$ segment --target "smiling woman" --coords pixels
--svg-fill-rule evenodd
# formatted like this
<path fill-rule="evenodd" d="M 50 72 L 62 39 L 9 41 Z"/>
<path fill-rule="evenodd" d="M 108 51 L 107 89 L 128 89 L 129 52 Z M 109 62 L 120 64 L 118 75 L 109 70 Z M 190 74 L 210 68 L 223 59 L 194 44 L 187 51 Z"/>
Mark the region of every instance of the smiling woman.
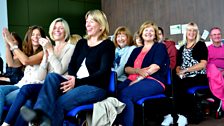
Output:
<path fill-rule="evenodd" d="M 86 34 L 85 39 L 79 40 L 77 44 L 68 67 L 68 75 L 64 76 L 54 73 L 49 73 L 46 78 L 40 92 L 33 110 L 24 107 L 21 109 L 21 113 L 26 120 L 35 123 L 43 124 L 47 126 L 53 125 L 54 126 L 61 126 L 63 122 L 64 116 L 64 112 L 66 112 L 77 106 L 89 103 L 94 103 L 99 101 L 105 99 L 107 94 L 106 90 L 108 86 L 112 66 L 114 58 L 114 52 L 115 48 L 113 43 L 108 38 L 109 28 L 106 16 L 102 11 L 98 10 L 92 10 L 87 12 L 85 17 L 86 21 Z M 56 29 L 55 35 L 59 35 L 60 29 Z"/>
<path fill-rule="evenodd" d="M 33 82 L 34 83 L 28 82 L 22 84 L 26 84 L 21 89 L 13 104 L 10 109 L 4 122 L 3 126 L 13 125 L 14 121 L 19 114 L 19 111 L 21 107 L 25 104 L 27 100 L 34 99 L 36 99 L 40 90 L 42 86 L 42 84 L 47 74 L 48 73 L 52 73 L 54 72 L 61 75 L 65 74 L 67 71 L 69 62 L 73 53 L 75 47 L 67 42 L 66 40 L 68 40 L 70 35 L 70 32 L 68 24 L 65 20 L 61 18 L 56 18 L 51 24 L 49 30 L 49 32 L 51 39 L 55 41 L 55 45 L 52 45 L 50 39 L 44 36 L 39 36 L 35 33 L 32 34 L 34 38 L 33 37 L 34 42 L 32 43 L 39 43 L 40 45 L 43 49 L 44 55 L 41 61 L 40 66 L 35 73 L 34 71 L 33 74 L 35 74 L 38 76 L 35 76 L 38 80 L 41 80 L 41 83 Z M 16 125 L 20 125 L 18 124 L 24 123 L 23 120 L 16 120 L 18 121 L 14 124 Z M 33 79 L 34 76 L 30 77 L 28 78 Z"/>
<path fill-rule="evenodd" d="M 164 92 L 165 87 L 163 83 L 165 82 L 166 78 L 166 72 L 168 68 L 165 66 L 169 66 L 169 59 L 167 51 L 165 45 L 161 43 L 158 43 L 158 28 L 155 23 L 150 21 L 146 21 L 140 26 L 139 31 L 139 35 L 143 41 L 143 46 L 134 49 L 131 54 L 125 66 L 125 72 L 128 76 L 128 78 L 118 85 L 118 97 L 120 101 L 126 104 L 126 106 L 119 119 L 118 122 L 124 126 L 134 126 L 134 103 L 141 98 L 144 97 L 150 96 Z"/>
<path fill-rule="evenodd" d="M 121 26 L 117 28 L 114 33 L 114 43 L 116 47 L 115 52 L 115 59 L 113 65 L 113 69 L 117 74 L 118 79 L 118 83 L 123 82 L 127 77 L 124 71 L 124 68 L 127 61 L 131 53 L 136 46 L 131 46 L 133 45 L 131 32 L 130 31 L 127 27 L 123 26 Z"/>

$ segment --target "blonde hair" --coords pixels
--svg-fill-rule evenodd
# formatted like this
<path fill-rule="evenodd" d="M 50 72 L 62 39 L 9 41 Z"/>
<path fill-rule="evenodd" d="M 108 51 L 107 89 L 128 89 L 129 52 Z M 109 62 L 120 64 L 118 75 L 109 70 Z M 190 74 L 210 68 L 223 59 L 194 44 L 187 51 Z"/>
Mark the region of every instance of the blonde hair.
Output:
<path fill-rule="evenodd" d="M 96 21 L 101 27 L 102 33 L 99 37 L 98 39 L 100 40 L 104 40 L 108 38 L 109 30 L 109 26 L 107 18 L 105 14 L 105 13 L 100 10 L 91 10 L 87 12 L 85 16 L 85 20 L 86 18 L 87 20 L 88 16 L 91 16 L 95 22 Z M 89 39 L 90 37 L 89 35 L 85 35 L 85 37 L 83 38 Z"/>
<path fill-rule="evenodd" d="M 54 20 L 50 25 L 49 30 L 49 34 L 51 39 L 54 40 L 53 34 L 53 30 L 55 25 L 57 22 L 61 22 L 64 28 L 65 32 L 65 36 L 64 40 L 67 41 L 69 40 L 70 35 L 70 31 L 69 26 L 67 22 L 67 21 L 62 18 L 58 18 Z"/>
<path fill-rule="evenodd" d="M 113 40 L 114 38 L 114 43 L 116 47 L 118 47 L 117 40 L 116 41 L 117 35 L 121 34 L 125 34 L 127 37 L 127 45 L 129 46 L 133 45 L 132 36 L 130 31 L 127 27 L 123 26 L 121 26 L 117 28 L 114 33 L 114 37 Z"/>
<path fill-rule="evenodd" d="M 187 42 L 187 37 L 186 33 L 187 35 L 187 30 L 191 29 L 196 30 L 197 34 L 195 40 L 196 43 L 199 41 L 201 36 L 200 35 L 199 29 L 196 23 L 192 22 L 189 22 L 186 27 L 186 32 L 184 33 L 184 37 L 183 44 L 186 44 Z"/>
<path fill-rule="evenodd" d="M 149 27 L 153 27 L 153 28 L 155 31 L 155 37 L 153 41 L 156 42 L 160 41 L 159 40 L 158 30 L 158 26 L 156 25 L 157 24 L 151 21 L 147 21 L 145 22 L 140 26 L 139 31 L 139 35 L 143 43 L 144 46 L 144 41 L 142 37 L 143 32 L 145 28 Z"/>
<path fill-rule="evenodd" d="M 77 34 L 72 34 L 70 37 L 69 41 L 68 42 L 72 44 L 76 45 L 77 42 L 81 39 L 83 38 L 79 35 Z"/>

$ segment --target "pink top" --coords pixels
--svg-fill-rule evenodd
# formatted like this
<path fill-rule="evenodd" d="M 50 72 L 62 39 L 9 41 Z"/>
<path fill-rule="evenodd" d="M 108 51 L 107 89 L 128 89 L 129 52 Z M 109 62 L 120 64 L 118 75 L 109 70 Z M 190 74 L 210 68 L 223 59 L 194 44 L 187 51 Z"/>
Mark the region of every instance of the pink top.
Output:
<path fill-rule="evenodd" d="M 141 68 L 142 63 L 144 58 L 147 53 L 148 52 L 145 52 L 141 51 L 139 55 L 137 57 L 134 63 L 134 68 Z M 128 76 L 128 80 L 129 78 L 132 82 L 133 81 L 137 79 L 139 75 L 137 74 L 132 74 Z"/>
<path fill-rule="evenodd" d="M 214 64 L 219 68 L 224 69 L 224 45 L 219 46 L 221 47 L 215 47 L 213 44 L 209 46 L 208 49 L 208 64 Z"/>
<path fill-rule="evenodd" d="M 139 55 L 137 57 L 134 63 L 134 68 L 141 68 L 141 66 L 145 56 L 148 52 L 148 51 L 145 52 L 141 51 Z M 137 74 L 132 74 L 128 76 L 128 79 L 132 81 L 134 81 L 140 76 Z M 165 85 L 163 83 L 156 79 L 150 76 L 147 76 L 147 78 L 155 80 L 160 83 L 163 88 L 165 89 Z"/>

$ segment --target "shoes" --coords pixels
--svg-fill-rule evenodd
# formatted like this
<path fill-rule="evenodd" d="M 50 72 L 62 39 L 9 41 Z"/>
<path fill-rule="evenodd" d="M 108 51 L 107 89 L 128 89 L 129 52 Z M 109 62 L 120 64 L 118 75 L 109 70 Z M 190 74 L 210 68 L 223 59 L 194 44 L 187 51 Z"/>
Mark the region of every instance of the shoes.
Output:
<path fill-rule="evenodd" d="M 178 121 L 177 119 L 178 126 L 186 126 L 188 123 L 187 118 L 185 116 L 178 114 Z"/>
<path fill-rule="evenodd" d="M 173 124 L 173 116 L 172 118 L 171 114 L 167 114 L 169 115 L 164 116 L 164 119 L 162 123 L 160 124 L 163 126 L 171 126 L 169 125 Z"/>
<path fill-rule="evenodd" d="M 21 107 L 20 112 L 25 121 L 29 122 L 29 126 L 51 126 L 51 123 L 50 119 L 46 116 L 36 112 L 36 111 L 33 110 L 26 107 L 27 106 L 22 106 L 24 107 Z"/>
<path fill-rule="evenodd" d="M 20 112 L 24 120 L 29 122 L 33 120 L 37 117 L 37 113 L 33 110 L 26 107 L 27 106 L 22 106 L 20 110 Z"/>

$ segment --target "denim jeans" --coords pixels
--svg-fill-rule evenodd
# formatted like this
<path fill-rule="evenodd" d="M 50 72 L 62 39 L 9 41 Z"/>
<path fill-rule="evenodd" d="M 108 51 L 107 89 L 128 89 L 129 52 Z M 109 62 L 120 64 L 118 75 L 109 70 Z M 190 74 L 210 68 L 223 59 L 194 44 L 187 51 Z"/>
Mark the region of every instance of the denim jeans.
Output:
<path fill-rule="evenodd" d="M 3 111 L 5 105 L 12 105 L 10 104 L 14 101 L 17 94 L 19 90 L 19 87 L 12 85 L 0 85 L 0 120 L 2 119 L 2 115 Z"/>
<path fill-rule="evenodd" d="M 40 92 L 36 103 L 33 109 L 40 110 L 46 114 L 51 120 L 52 126 L 62 126 L 64 118 L 64 112 L 67 112 L 76 107 L 82 105 L 97 102 L 106 98 L 106 91 L 103 89 L 93 86 L 86 84 L 76 87 L 65 93 L 62 93 L 59 88 L 61 83 L 67 80 L 60 75 L 55 73 L 49 73 L 46 78 L 43 86 Z"/>
<path fill-rule="evenodd" d="M 4 121 L 5 122 L 9 124 L 13 125 L 13 124 L 16 120 L 19 114 L 20 110 L 21 107 L 26 104 L 29 99 L 29 102 L 35 102 L 41 88 L 43 84 L 27 84 L 29 85 L 25 85 L 21 87 L 16 98 L 12 104 Z"/>
<path fill-rule="evenodd" d="M 126 104 L 126 106 L 121 115 L 118 115 L 119 119 L 117 120 L 124 126 L 133 126 L 134 120 L 134 103 L 135 103 L 140 99 L 144 97 L 153 95 L 161 93 L 165 90 L 164 89 L 157 81 L 149 79 L 144 79 L 130 86 L 129 85 L 129 84 L 131 81 L 127 79 L 128 80 L 126 80 L 118 86 L 118 87 L 119 92 L 118 97 L 120 101 Z"/>

